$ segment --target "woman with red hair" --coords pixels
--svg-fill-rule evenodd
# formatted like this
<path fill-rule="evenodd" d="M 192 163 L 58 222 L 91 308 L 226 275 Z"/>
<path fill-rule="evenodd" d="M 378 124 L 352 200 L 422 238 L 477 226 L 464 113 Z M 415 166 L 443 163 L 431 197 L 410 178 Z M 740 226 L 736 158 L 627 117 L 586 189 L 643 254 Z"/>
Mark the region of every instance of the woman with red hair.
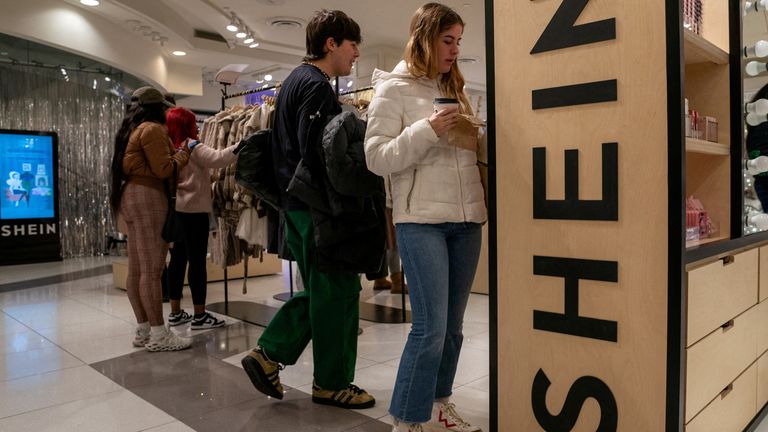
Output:
<path fill-rule="evenodd" d="M 209 227 L 209 215 L 212 211 L 211 180 L 210 168 L 223 168 L 235 162 L 237 158 L 233 151 L 235 147 L 216 150 L 202 143 L 197 143 L 198 132 L 194 113 L 185 108 L 177 107 L 168 111 L 166 123 L 169 135 L 174 145 L 179 149 L 190 140 L 188 146 L 192 151 L 188 164 L 179 174 L 177 189 L 176 208 L 184 233 L 184 240 L 175 243 L 171 251 L 171 261 L 169 267 L 169 292 L 171 311 L 168 320 L 169 326 L 176 326 L 191 321 L 192 330 L 213 328 L 223 326 L 225 322 L 206 312 L 205 305 L 207 290 L 207 280 L 206 261 Z M 181 308 L 180 302 L 187 262 L 189 266 L 187 277 L 192 295 L 194 311 L 194 317 Z"/>

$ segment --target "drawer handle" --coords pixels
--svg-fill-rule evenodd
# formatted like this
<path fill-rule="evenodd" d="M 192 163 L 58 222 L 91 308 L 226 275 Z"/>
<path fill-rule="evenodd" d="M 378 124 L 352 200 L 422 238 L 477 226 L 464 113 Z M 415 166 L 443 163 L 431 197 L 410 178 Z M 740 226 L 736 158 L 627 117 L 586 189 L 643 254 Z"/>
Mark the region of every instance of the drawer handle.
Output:
<path fill-rule="evenodd" d="M 722 325 L 721 328 L 724 330 L 722 331 L 726 331 L 734 327 L 735 323 L 736 322 L 732 319 Z"/>
<path fill-rule="evenodd" d="M 720 393 L 720 395 L 721 399 L 726 397 L 733 389 L 733 383 L 729 383 Z"/>
<path fill-rule="evenodd" d="M 722 263 L 723 261 L 723 266 L 726 266 L 734 263 L 735 261 L 735 256 L 733 255 L 729 255 L 722 258 L 721 259 Z"/>

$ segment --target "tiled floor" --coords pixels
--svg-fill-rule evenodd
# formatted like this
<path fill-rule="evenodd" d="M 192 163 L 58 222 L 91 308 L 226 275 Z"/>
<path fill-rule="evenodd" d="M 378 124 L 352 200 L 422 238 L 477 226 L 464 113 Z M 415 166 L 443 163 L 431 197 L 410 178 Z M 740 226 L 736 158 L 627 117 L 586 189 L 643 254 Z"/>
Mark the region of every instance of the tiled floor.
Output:
<path fill-rule="evenodd" d="M 374 409 L 349 411 L 311 403 L 312 361 L 311 344 L 297 364 L 282 371 L 281 380 L 288 388 L 284 401 L 274 401 L 256 392 L 240 367 L 240 358 L 255 344 L 263 329 L 228 317 L 225 328 L 192 332 L 187 324 L 173 330 L 194 338 L 192 350 L 170 353 L 149 353 L 131 346 L 135 323 L 125 292 L 113 287 L 109 257 L 67 260 L 63 262 L 5 267 L 0 270 L 0 431 L 70 431 L 74 432 L 133 431 L 171 432 L 192 431 L 256 431 L 265 432 L 336 431 L 381 432 L 392 430 L 387 412 L 399 359 L 410 326 L 406 324 L 382 324 L 360 321 L 363 332 L 359 339 L 356 383 L 378 398 Z M 467 419 L 488 430 L 488 297 L 473 294 L 466 314 L 465 343 L 456 379 L 454 399 Z M 237 289 L 230 289 L 230 300 L 251 301 L 279 307 L 282 303 L 271 296 L 285 290 L 288 281 L 282 275 L 250 278 L 246 296 Z M 386 292 L 374 294 L 369 285 L 362 291 L 365 301 L 398 306 L 401 298 Z M 222 283 L 209 284 L 208 303 L 223 301 Z M 182 301 L 183 306 L 191 310 L 189 294 Z"/>

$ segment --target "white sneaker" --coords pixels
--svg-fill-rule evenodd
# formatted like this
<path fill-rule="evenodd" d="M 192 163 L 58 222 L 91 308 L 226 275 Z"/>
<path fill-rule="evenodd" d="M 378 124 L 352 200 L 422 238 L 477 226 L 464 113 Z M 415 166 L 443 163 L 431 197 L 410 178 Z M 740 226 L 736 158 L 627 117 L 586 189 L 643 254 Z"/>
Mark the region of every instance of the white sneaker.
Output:
<path fill-rule="evenodd" d="M 145 329 L 141 327 L 137 326 L 136 330 L 135 337 L 132 343 L 134 347 L 143 347 L 149 342 L 150 336 L 150 331 L 149 326 Z"/>
<path fill-rule="evenodd" d="M 447 403 L 435 402 L 433 405 L 432 416 L 428 425 L 436 430 L 442 431 L 463 432 L 482 432 L 481 428 L 470 424 L 463 419 L 456 411 L 455 404 L 453 403 Z"/>
<path fill-rule="evenodd" d="M 170 351 L 177 351 L 189 348 L 191 345 L 191 340 L 186 338 L 181 338 L 165 326 L 165 331 L 159 334 L 154 334 L 150 333 L 150 337 L 149 341 L 145 346 L 147 350 L 151 352 Z"/>
<path fill-rule="evenodd" d="M 417 423 L 412 424 L 402 423 L 395 421 L 392 432 L 426 432 L 428 431 L 424 428 L 424 424 L 415 424 Z"/>

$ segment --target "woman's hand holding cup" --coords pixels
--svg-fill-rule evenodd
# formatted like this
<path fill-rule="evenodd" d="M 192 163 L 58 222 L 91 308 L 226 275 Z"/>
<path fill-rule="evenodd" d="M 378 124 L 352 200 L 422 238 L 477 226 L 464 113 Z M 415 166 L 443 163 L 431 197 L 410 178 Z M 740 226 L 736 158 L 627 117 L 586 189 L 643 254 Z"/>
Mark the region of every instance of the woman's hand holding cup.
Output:
<path fill-rule="evenodd" d="M 446 98 L 437 98 L 433 100 L 434 112 L 428 119 L 428 121 L 438 137 L 442 136 L 446 132 L 455 127 L 458 121 L 459 107 L 458 101 L 456 99 Z"/>

